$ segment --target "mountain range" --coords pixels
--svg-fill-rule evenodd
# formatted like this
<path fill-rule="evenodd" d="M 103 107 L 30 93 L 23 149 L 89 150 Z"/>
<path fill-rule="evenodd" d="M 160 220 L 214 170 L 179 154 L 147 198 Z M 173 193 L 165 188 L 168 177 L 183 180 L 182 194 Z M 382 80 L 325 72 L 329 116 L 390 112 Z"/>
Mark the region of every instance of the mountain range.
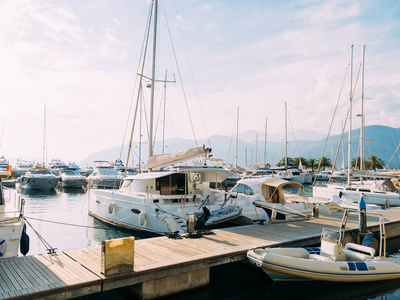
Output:
<path fill-rule="evenodd" d="M 239 132 L 237 159 L 238 165 L 243 167 L 250 163 L 269 163 L 273 166 L 284 157 L 284 136 L 267 136 L 267 146 L 265 151 L 264 133 L 255 131 Z M 334 162 L 341 136 L 337 135 L 330 136 L 327 143 L 324 134 L 310 131 L 298 131 L 294 134 L 288 133 L 287 155 L 293 158 L 301 156 L 307 159 L 312 158 L 318 160 L 322 155 Z M 365 126 L 365 159 L 368 159 L 371 155 L 375 155 L 382 159 L 387 167 L 394 168 L 400 168 L 400 151 L 395 152 L 400 142 L 400 128 L 377 125 Z M 164 141 L 164 152 L 166 153 L 178 151 L 204 144 L 208 148 L 212 148 L 212 157 L 222 159 L 227 163 L 235 163 L 236 157 L 236 137 L 232 137 L 220 135 L 213 135 L 206 139 L 196 141 L 177 138 L 168 139 Z M 117 146 L 94 153 L 79 163 L 92 165 L 97 160 L 107 160 L 112 162 L 120 158 L 125 162 L 127 155 L 128 145 Z M 338 153 L 336 165 L 338 169 L 343 165 L 347 165 L 348 139 L 348 131 L 343 137 L 341 146 Z M 352 132 L 352 158 L 359 156 L 360 138 L 360 130 L 355 128 Z M 129 165 L 134 165 L 138 164 L 139 150 L 139 143 L 133 143 L 132 147 L 133 151 Z M 154 146 L 154 153 L 158 154 L 162 153 L 162 142 L 157 140 Z M 142 146 L 142 155 L 145 159 L 144 163 L 147 163 L 147 151 L 148 145 L 146 141 Z M 326 142 L 324 154 L 323 150 Z"/>

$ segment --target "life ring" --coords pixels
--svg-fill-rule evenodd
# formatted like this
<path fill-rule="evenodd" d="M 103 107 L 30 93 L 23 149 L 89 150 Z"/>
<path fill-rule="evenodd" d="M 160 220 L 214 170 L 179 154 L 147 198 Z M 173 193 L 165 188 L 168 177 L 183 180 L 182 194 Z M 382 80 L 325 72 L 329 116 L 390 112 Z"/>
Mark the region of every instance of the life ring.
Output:
<path fill-rule="evenodd" d="M 0 243 L 0 257 L 3 257 L 5 253 L 7 247 L 6 240 L 4 239 L 2 239 Z"/>
<path fill-rule="evenodd" d="M 146 214 L 145 212 L 141 212 L 139 215 L 139 221 L 142 226 L 145 224 L 146 220 Z"/>

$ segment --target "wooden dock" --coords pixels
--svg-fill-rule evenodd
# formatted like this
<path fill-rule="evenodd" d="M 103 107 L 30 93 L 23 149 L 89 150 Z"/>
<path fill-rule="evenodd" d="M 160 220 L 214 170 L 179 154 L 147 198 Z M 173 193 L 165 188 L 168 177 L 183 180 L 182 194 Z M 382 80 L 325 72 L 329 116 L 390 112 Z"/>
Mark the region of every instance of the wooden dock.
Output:
<path fill-rule="evenodd" d="M 247 259 L 246 254 L 249 248 L 265 246 L 275 247 L 282 246 L 308 246 L 318 244 L 322 228 L 339 229 L 342 214 L 338 213 L 328 217 L 313 218 L 308 220 L 259 225 L 252 225 L 213 230 L 214 234 L 206 235 L 196 239 L 183 237 L 182 239 L 169 239 L 165 237 L 159 237 L 140 240 L 135 241 L 134 258 L 134 270 L 126 273 L 109 276 L 104 276 L 101 272 L 101 253 L 100 246 L 58 252 L 52 255 L 48 254 L 0 259 L 0 299 L 29 299 L 36 298 L 67 299 L 110 290 L 122 287 L 131 286 L 140 290 L 144 298 L 152 298 L 170 294 L 177 292 L 176 285 L 170 282 L 186 282 L 186 286 L 178 287 L 182 290 L 204 285 L 209 283 L 209 269 L 214 266 Z M 375 210 L 384 216 L 385 220 L 387 238 L 400 236 L 400 208 L 392 208 L 388 210 Z M 358 231 L 358 219 L 355 215 L 349 218 L 346 229 L 348 235 Z M 378 218 L 368 216 L 368 228 L 372 231 L 378 231 Z"/>

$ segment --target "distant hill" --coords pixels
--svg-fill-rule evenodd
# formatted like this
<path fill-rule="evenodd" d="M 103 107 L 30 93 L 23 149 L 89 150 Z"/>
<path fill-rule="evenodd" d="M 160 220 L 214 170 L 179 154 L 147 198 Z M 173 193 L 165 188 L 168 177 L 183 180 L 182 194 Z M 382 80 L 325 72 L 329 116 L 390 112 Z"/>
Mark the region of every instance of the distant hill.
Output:
<path fill-rule="evenodd" d="M 377 125 L 374 125 L 365 127 L 365 157 L 367 158 L 375 154 L 387 164 L 392 157 L 389 167 L 400 168 L 400 151 L 393 155 L 400 142 L 400 128 L 395 128 Z M 293 135 L 288 134 L 288 157 L 294 157 L 302 156 L 307 159 L 311 158 L 320 159 L 326 138 L 319 133 L 307 131 L 300 131 L 295 133 L 296 138 L 296 142 L 291 138 Z M 238 151 L 238 165 L 243 166 L 255 162 L 264 163 L 264 152 L 265 147 L 264 136 L 262 132 L 250 131 L 239 134 Z M 197 146 L 202 144 L 212 148 L 213 157 L 220 158 L 227 162 L 235 163 L 236 142 L 236 138 L 219 135 L 214 135 L 205 140 L 197 140 Z M 96 160 L 103 160 L 114 161 L 119 158 L 122 152 L 121 160 L 126 161 L 128 146 L 124 145 L 121 153 L 121 146 L 105 149 L 91 155 L 79 163 L 82 164 L 92 164 Z M 280 142 L 275 141 L 267 137 L 267 145 L 266 160 L 274 166 L 280 159 L 284 157 L 284 141 Z M 176 138 L 165 141 L 165 153 L 173 152 L 196 146 L 193 140 L 187 140 Z M 340 140 L 340 135 L 335 135 L 330 137 L 325 150 L 324 156 L 329 157 L 333 163 Z M 360 135 L 359 129 L 352 131 L 352 157 L 354 158 L 359 155 Z M 337 166 L 341 167 L 344 156 L 347 165 L 348 133 L 345 133 L 343 139 L 343 154 L 341 149 L 338 155 Z M 138 164 L 139 149 L 139 145 L 134 142 L 132 159 L 135 164 Z M 143 156 L 147 162 L 148 144 L 143 142 L 142 147 Z M 155 145 L 155 153 L 161 153 L 161 144 L 158 140 Z M 258 133 L 258 146 L 256 142 L 257 137 Z"/>

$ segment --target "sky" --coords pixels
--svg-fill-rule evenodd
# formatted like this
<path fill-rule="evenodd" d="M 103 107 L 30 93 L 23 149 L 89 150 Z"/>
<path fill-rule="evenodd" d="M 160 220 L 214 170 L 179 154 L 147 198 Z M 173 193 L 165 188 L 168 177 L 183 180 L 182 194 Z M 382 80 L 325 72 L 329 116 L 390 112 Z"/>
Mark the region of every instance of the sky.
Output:
<path fill-rule="evenodd" d="M 357 1 L 240 1 L 160 0 L 157 37 L 154 115 L 155 137 L 160 141 L 164 127 L 165 138 L 203 139 L 216 134 L 233 136 L 238 123 L 239 137 L 248 140 L 258 138 L 245 135 L 246 130 L 265 132 L 266 123 L 268 136 L 285 136 L 285 101 L 287 105 L 289 130 L 328 133 L 337 102 L 338 106 L 332 128 L 332 133 L 339 133 L 349 107 L 351 45 L 353 45 L 353 128 L 359 128 L 361 107 L 361 74 L 357 78 L 362 60 L 362 49 L 365 44 L 364 87 L 364 105 L 365 125 L 383 125 L 400 128 L 400 1 Z M 19 158 L 41 161 L 44 153 L 47 161 L 54 158 L 78 162 L 95 152 L 127 143 L 131 131 L 136 103 L 140 99 L 133 137 L 136 144 L 141 131 L 143 141 L 148 139 L 150 89 L 146 86 L 152 70 L 152 28 L 143 73 L 143 93 L 138 97 L 139 75 L 142 71 L 145 37 L 151 2 L 147 0 L 55 0 L 0 0 L 0 131 L 0 154 L 12 162 Z"/>

